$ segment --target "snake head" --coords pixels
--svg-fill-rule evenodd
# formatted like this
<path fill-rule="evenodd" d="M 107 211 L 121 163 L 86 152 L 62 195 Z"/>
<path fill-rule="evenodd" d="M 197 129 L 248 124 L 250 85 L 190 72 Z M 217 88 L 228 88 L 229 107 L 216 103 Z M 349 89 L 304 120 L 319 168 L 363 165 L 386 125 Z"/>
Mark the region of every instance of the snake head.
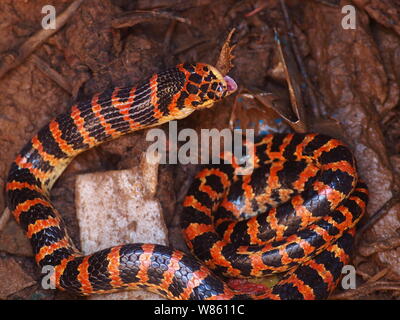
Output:
<path fill-rule="evenodd" d="M 215 67 L 204 63 L 189 64 L 185 63 L 178 66 L 179 70 L 185 73 L 186 81 L 182 93 L 185 97 L 185 107 L 196 109 L 209 108 L 216 102 L 235 92 L 237 89 L 237 84 L 231 77 L 222 75 Z"/>

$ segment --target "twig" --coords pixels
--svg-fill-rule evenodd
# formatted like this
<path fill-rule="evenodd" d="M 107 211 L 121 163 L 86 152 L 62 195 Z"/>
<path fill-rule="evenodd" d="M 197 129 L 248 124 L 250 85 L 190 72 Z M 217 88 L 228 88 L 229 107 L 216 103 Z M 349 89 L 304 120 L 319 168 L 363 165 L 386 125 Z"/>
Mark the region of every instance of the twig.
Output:
<path fill-rule="evenodd" d="M 294 55 L 293 46 L 288 41 L 286 36 L 278 34 L 278 29 L 274 28 L 275 40 L 280 61 L 282 65 L 287 83 L 291 106 L 291 108 L 297 120 L 288 122 L 296 132 L 306 132 L 308 123 L 306 115 L 303 94 L 300 84 L 302 80 L 298 66 L 293 55 Z"/>
<path fill-rule="evenodd" d="M 210 4 L 211 2 L 215 0 L 137 0 L 135 6 L 136 4 L 136 8 L 141 9 L 148 9 L 169 8 L 174 8 L 181 11 L 196 7 L 203 6 Z"/>
<path fill-rule="evenodd" d="M 390 250 L 395 248 L 400 247 L 400 237 L 393 237 L 391 238 L 375 242 L 374 243 L 359 247 L 358 251 L 362 256 L 367 257 L 379 252 Z"/>
<path fill-rule="evenodd" d="M 55 82 L 66 91 L 71 95 L 73 95 L 72 89 L 71 86 L 60 73 L 55 70 L 49 66 L 46 62 L 41 59 L 36 55 L 33 55 L 32 58 L 36 66 L 46 75 L 52 80 Z"/>
<path fill-rule="evenodd" d="M 391 269 L 390 267 L 387 267 L 381 270 L 369 279 L 367 281 L 368 283 L 372 283 L 377 281 L 385 276 Z"/>
<path fill-rule="evenodd" d="M 367 273 L 362 271 L 357 268 L 356 269 L 356 274 L 361 277 L 364 281 L 365 282 L 366 282 L 373 277 L 370 276 L 372 275 L 370 275 Z"/>
<path fill-rule="evenodd" d="M 11 213 L 9 209 L 7 208 L 5 208 L 2 215 L 0 217 L 0 233 L 3 230 L 9 219 L 11 215 Z"/>
<path fill-rule="evenodd" d="M 160 18 L 169 19 L 173 20 L 190 25 L 192 24 L 190 20 L 182 17 L 177 16 L 167 12 L 157 11 L 131 11 L 113 19 L 111 23 L 111 26 L 116 29 L 121 28 L 131 27 L 139 23 L 145 22 Z"/>
<path fill-rule="evenodd" d="M 250 12 L 246 14 L 245 13 L 245 17 L 250 17 L 256 14 L 261 11 L 265 8 L 267 7 L 267 2 L 265 2 Z"/>
<path fill-rule="evenodd" d="M 400 291 L 400 282 L 396 281 L 397 282 L 387 282 L 382 281 L 378 282 L 369 283 L 369 282 L 363 284 L 355 289 L 345 291 L 347 292 L 340 293 L 330 297 L 329 299 L 334 300 L 340 300 L 353 299 L 359 297 L 365 296 L 375 291 Z"/>
<path fill-rule="evenodd" d="M 179 48 L 173 52 L 173 55 L 177 55 L 188 50 L 192 49 L 192 48 L 209 41 L 211 40 L 205 39 L 200 39 L 188 44 L 183 46 Z"/>
<path fill-rule="evenodd" d="M 321 3 L 321 4 L 336 8 L 338 8 L 340 3 L 340 0 L 314 0 L 317 2 Z"/>
<path fill-rule="evenodd" d="M 395 194 L 392 198 L 385 203 L 381 208 L 372 215 L 369 219 L 357 232 L 356 239 L 355 237 L 355 242 L 356 246 L 358 245 L 360 238 L 361 240 L 361 235 L 379 220 L 397 203 L 400 201 L 400 198 L 398 194 Z"/>
<path fill-rule="evenodd" d="M 315 89 L 309 78 L 306 68 L 304 64 L 294 35 L 294 31 L 293 24 L 291 20 L 284 0 L 280 0 L 281 7 L 287 28 L 289 37 L 289 41 L 291 42 L 291 46 L 298 66 L 303 77 L 307 85 L 307 91 L 310 101 L 310 103 L 314 111 L 317 118 L 321 118 L 321 113 L 320 109 L 315 93 Z"/>
<path fill-rule="evenodd" d="M 170 48 L 171 39 L 177 24 L 177 22 L 176 20 L 172 20 L 170 23 L 168 28 L 165 34 L 164 41 L 164 52 L 167 54 Z"/>
<path fill-rule="evenodd" d="M 5 62 L 0 67 L 0 79 L 11 70 L 15 68 L 25 61 L 25 59 L 29 56 L 44 42 L 51 36 L 61 29 L 72 15 L 79 7 L 84 0 L 76 0 L 60 15 L 58 16 L 57 20 L 56 29 L 43 29 L 37 32 L 31 37 L 22 45 L 20 47 L 15 54 L 10 54 L 4 58 Z"/>

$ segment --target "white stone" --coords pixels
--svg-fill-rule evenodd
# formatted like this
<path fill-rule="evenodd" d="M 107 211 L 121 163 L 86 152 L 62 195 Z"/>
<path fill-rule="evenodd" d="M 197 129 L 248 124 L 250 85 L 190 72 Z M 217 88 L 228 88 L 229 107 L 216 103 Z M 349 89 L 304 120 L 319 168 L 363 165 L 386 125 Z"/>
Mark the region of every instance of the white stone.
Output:
<path fill-rule="evenodd" d="M 75 199 L 78 220 L 80 228 L 80 234 L 82 251 L 87 254 L 103 249 L 122 244 L 141 242 L 168 245 L 168 237 L 160 203 L 154 197 L 157 185 L 158 164 L 148 164 L 143 156 L 143 160 L 139 167 L 127 170 L 103 172 L 79 175 L 76 180 Z M 136 299 L 140 300 L 151 299 L 163 299 L 158 295 L 140 290 L 142 291 L 128 291 L 102 295 L 93 295 L 91 299 Z"/>

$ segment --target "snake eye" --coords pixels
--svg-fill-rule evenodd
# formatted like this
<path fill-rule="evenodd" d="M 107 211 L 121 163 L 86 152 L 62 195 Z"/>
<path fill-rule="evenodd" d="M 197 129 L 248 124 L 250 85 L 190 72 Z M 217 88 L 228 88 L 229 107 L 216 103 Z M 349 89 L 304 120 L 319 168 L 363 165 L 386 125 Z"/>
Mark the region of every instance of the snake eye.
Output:
<path fill-rule="evenodd" d="M 224 88 L 223 88 L 222 84 L 219 84 L 217 87 L 216 91 L 219 93 L 223 93 L 224 92 Z"/>

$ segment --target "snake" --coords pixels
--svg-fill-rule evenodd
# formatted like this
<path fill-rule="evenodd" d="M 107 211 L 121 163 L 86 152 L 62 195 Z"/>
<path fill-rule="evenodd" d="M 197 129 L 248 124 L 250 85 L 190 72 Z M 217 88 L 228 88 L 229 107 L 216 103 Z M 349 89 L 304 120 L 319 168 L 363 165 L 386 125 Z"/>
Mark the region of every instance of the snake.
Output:
<path fill-rule="evenodd" d="M 157 73 L 133 86 L 114 87 L 77 102 L 66 112 L 59 115 L 42 128 L 20 151 L 11 165 L 6 184 L 6 194 L 8 207 L 30 241 L 38 268 L 49 266 L 54 270 L 54 283 L 56 288 L 82 296 L 126 290 L 145 289 L 171 299 L 217 300 L 250 299 L 326 299 L 338 285 L 343 267 L 349 263 L 357 224 L 364 214 L 368 199 L 367 185 L 358 178 L 354 157 L 348 147 L 338 140 L 325 135 L 313 133 L 269 134 L 254 141 L 254 168 L 251 174 L 241 175 L 236 172 L 240 166 L 237 162 L 205 165 L 197 174 L 183 202 L 181 226 L 191 254 L 158 244 L 136 243 L 116 246 L 87 255 L 80 252 L 71 239 L 60 213 L 51 202 L 50 191 L 54 183 L 68 165 L 77 155 L 102 143 L 132 132 L 158 126 L 171 120 L 185 118 L 196 110 L 209 108 L 237 90 L 237 85 L 231 77 L 222 74 L 216 67 L 203 63 L 183 63 L 167 70 Z M 267 276 L 275 273 L 283 274 L 281 278 L 274 286 L 261 291 L 241 290 L 229 284 L 229 277 L 244 279 Z"/>

